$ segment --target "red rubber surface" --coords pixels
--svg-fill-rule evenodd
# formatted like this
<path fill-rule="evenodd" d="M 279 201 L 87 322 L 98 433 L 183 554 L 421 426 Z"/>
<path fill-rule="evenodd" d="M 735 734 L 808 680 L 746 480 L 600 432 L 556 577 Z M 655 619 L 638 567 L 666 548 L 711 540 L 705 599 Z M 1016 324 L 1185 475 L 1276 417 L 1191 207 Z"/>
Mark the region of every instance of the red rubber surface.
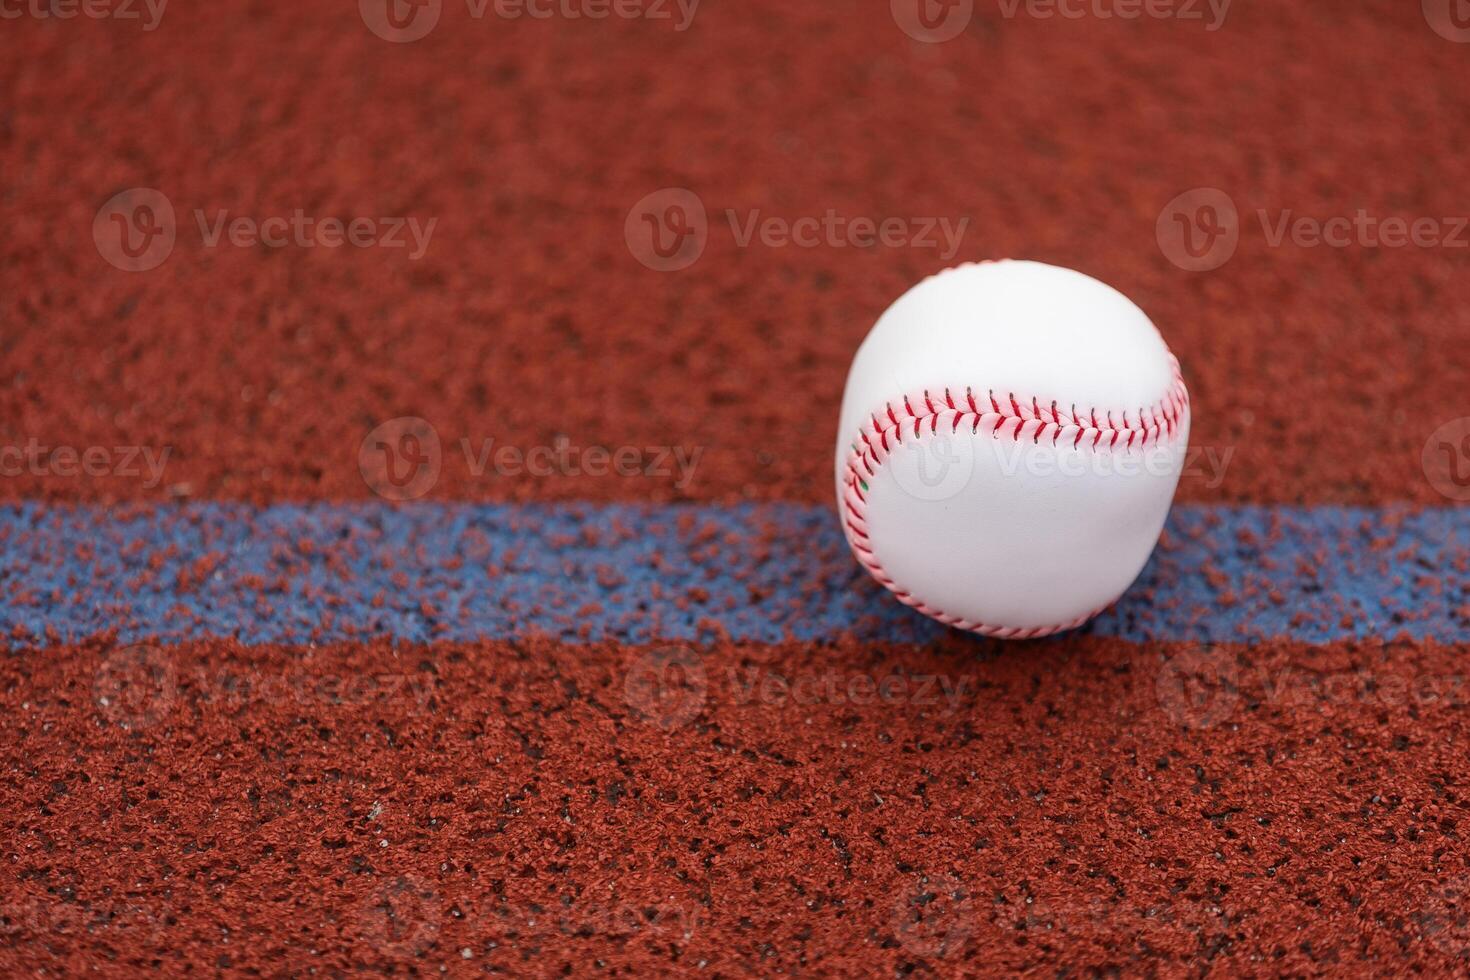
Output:
<path fill-rule="evenodd" d="M 371 497 L 357 464 L 364 434 L 396 415 L 428 418 L 447 448 L 431 499 L 830 500 L 837 405 L 850 354 L 877 315 L 910 284 L 950 262 L 1013 255 L 1076 267 L 1119 287 L 1153 316 L 1182 362 L 1192 399 L 1194 443 L 1232 457 L 1223 484 L 1188 476 L 1179 496 L 1192 502 L 1444 504 L 1419 465 L 1430 432 L 1470 410 L 1467 249 L 1272 247 L 1254 214 L 1463 216 L 1470 179 L 1470 47 L 1437 37 L 1414 2 L 1241 1 L 1216 33 L 1190 22 L 1008 19 L 982 1 L 967 32 L 943 46 L 914 43 L 882 4 L 709 3 L 682 34 L 667 22 L 471 19 L 454 3 L 427 39 L 393 46 L 368 33 L 352 4 L 171 5 L 157 31 L 87 18 L 6 20 L 0 41 L 0 412 L 9 445 L 169 447 L 163 481 L 23 472 L 0 480 L 9 501 L 315 500 Z M 956 635 L 928 650 L 840 644 L 699 647 L 707 688 L 697 712 L 639 701 L 640 650 L 552 645 L 251 647 L 203 641 L 132 659 L 106 644 L 7 649 L 0 666 L 0 973 L 429 974 L 1054 974 L 1450 974 L 1468 963 L 1464 648 L 1419 644 L 1157 649 L 1071 637 L 1012 647 Z M 400 250 L 203 247 L 193 209 L 236 214 L 438 218 L 427 255 L 413 263 Z M 461 438 L 532 447 L 562 436 L 579 445 L 702 448 L 696 479 L 474 477 L 454 448 Z M 922 249 L 736 246 L 722 209 L 779 216 L 968 217 L 971 229 L 953 260 Z M 728 669 L 786 677 L 940 675 L 974 682 L 962 706 L 740 703 Z M 91 229 L 103 201 L 139 185 L 162 190 L 180 214 L 179 244 L 158 270 L 125 274 L 101 259 Z M 690 269 L 658 274 L 635 261 L 622 232 L 635 201 L 669 185 L 694 190 L 712 214 L 708 249 Z M 1225 189 L 1243 214 L 1239 252 L 1216 272 L 1183 272 L 1154 237 L 1165 204 L 1196 186 Z M 1237 694 L 1190 682 L 1175 696 L 1172 677 L 1223 672 Z"/>
<path fill-rule="evenodd" d="M 1465 648 L 1377 644 L 1166 651 L 1072 637 L 1018 648 L 960 637 L 926 650 L 832 646 L 716 647 L 680 659 L 687 684 L 651 701 L 637 680 L 665 651 L 541 644 L 292 650 L 201 643 L 143 659 L 89 647 L 4 662 L 2 827 L 7 845 L 7 970 L 176 970 L 186 960 L 238 974 L 389 969 L 547 976 L 680 970 L 715 975 L 1081 972 L 1445 975 L 1470 944 L 1463 904 L 1470 882 L 1464 847 Z M 1207 661 L 1225 683 L 1181 688 Z"/>
<path fill-rule="evenodd" d="M 1254 215 L 1447 217 L 1464 213 L 1470 102 L 1463 80 L 1470 49 L 1437 36 L 1414 3 L 1259 2 L 1235 4 L 1217 32 L 1198 22 L 1006 18 L 982 1 L 966 34 L 942 46 L 911 42 L 882 7 L 861 14 L 771 2 L 701 8 L 687 32 L 663 21 L 472 18 L 449 2 L 436 30 L 411 45 L 378 41 L 349 6 L 226 3 L 170 8 L 155 32 L 104 21 L 10 21 L 0 41 L 0 87 L 8 94 L 0 134 L 5 379 L 0 415 L 43 444 L 172 446 L 165 482 L 21 475 L 0 488 L 8 497 L 301 499 L 367 497 L 356 454 L 366 432 L 387 417 L 426 417 L 448 446 L 492 437 L 525 448 L 565 436 L 577 445 L 681 446 L 706 450 L 693 483 L 611 477 L 476 478 L 453 451 L 431 496 L 447 499 L 830 499 L 832 437 L 846 364 L 874 318 L 910 284 L 947 264 L 934 248 L 739 248 L 722 210 L 776 217 L 969 218 L 969 230 L 954 260 L 1025 256 L 1078 268 L 1121 288 L 1153 317 L 1180 358 L 1195 404 L 1194 444 L 1234 454 L 1222 486 L 1203 476 L 1185 480 L 1183 499 L 1264 502 L 1439 502 L 1417 463 L 1428 433 L 1464 412 L 1462 385 L 1470 369 L 1467 249 L 1272 247 Z M 300 208 L 310 215 L 439 218 L 423 259 L 390 249 L 204 248 L 193 210 L 263 218 Z M 179 240 L 170 259 L 152 273 L 124 274 L 101 261 L 89 231 L 99 206 L 135 185 L 163 190 L 179 213 Z M 1167 260 L 1154 237 L 1159 213 L 1175 196 L 1201 185 L 1226 190 L 1245 222 L 1237 255 L 1215 273 L 1186 273 Z M 666 185 L 694 190 L 712 216 L 706 254 L 682 273 L 654 273 L 632 258 L 623 225 L 636 201 Z"/>

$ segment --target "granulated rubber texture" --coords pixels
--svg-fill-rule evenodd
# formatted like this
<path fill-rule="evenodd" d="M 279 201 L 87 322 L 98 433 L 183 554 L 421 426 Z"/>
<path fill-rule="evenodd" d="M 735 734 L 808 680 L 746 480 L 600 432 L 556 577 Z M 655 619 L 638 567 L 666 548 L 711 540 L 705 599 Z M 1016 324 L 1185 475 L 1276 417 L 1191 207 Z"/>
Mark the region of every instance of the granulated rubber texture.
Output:
<path fill-rule="evenodd" d="M 1413 0 L 1255 0 L 1231 5 L 1223 27 L 1179 19 L 1040 18 L 981 1 L 965 33 L 942 45 L 910 40 L 884 4 L 705 3 L 685 31 L 673 19 L 509 18 L 446 1 L 434 32 L 406 45 L 375 38 L 353 4 L 218 2 L 168 5 L 160 23 L 37 16 L 29 3 L 0 32 L 0 447 L 36 447 L 40 464 L 5 471 L 0 499 L 174 518 L 171 503 L 380 503 L 359 452 L 374 427 L 405 415 L 426 419 L 442 446 L 424 502 L 832 503 L 834 431 L 847 364 L 875 318 L 915 281 L 957 262 L 1016 256 L 1077 268 L 1120 288 L 1155 320 L 1184 368 L 1197 452 L 1178 497 L 1197 505 L 1447 505 L 1420 464 L 1430 433 L 1470 411 L 1470 249 L 1273 244 L 1297 217 L 1435 218 L 1452 237 L 1470 185 L 1470 47 L 1437 36 Z M 1398 628 L 1463 632 L 1470 610 L 1463 549 L 1440 563 L 1418 524 L 1405 547 L 1364 517 L 1351 569 L 1328 544 L 1285 563 L 1250 533 L 1233 550 L 1212 528 L 1160 556 L 1180 591 L 1134 599 L 1230 643 L 1072 635 L 1017 645 L 940 632 L 910 643 L 870 634 L 760 641 L 759 610 L 782 629 L 869 591 L 878 625 L 901 623 L 857 565 L 827 563 L 828 534 L 772 535 L 742 564 L 722 560 L 722 537 L 640 566 L 681 644 L 636 637 L 637 601 L 615 568 L 581 575 L 603 528 L 539 540 L 536 574 L 592 599 L 512 610 L 544 635 L 476 640 L 433 633 L 452 618 L 430 589 L 459 568 L 427 551 L 383 573 L 396 590 L 358 599 L 355 542 L 304 532 L 260 560 L 277 574 L 240 575 L 235 552 L 187 552 L 170 536 L 126 545 L 121 573 L 71 577 L 114 542 L 70 539 L 0 568 L 9 633 L 0 673 L 0 975 L 322 975 L 1457 975 L 1470 964 L 1465 642 L 1398 635 Z M 434 220 L 426 249 L 207 244 L 220 220 L 293 215 Z M 104 261 L 91 230 L 102 203 L 136 186 L 160 190 L 176 211 L 178 242 L 158 269 L 129 274 Z M 636 260 L 623 229 L 637 201 L 670 186 L 697 194 L 708 213 L 708 245 L 688 269 L 657 273 Z M 1239 249 L 1210 273 L 1179 269 L 1155 238 L 1161 210 L 1194 188 L 1221 189 L 1240 212 Z M 966 222 L 959 247 L 774 246 L 747 227 L 827 216 Z M 543 446 L 630 450 L 638 475 L 476 473 L 485 452 Z M 60 473 L 55 451 L 92 447 L 164 458 L 160 475 Z M 201 597 L 196 606 L 96 624 L 97 602 L 145 597 L 144 587 Z M 341 639 L 332 629 L 378 601 L 427 636 Z M 1321 638 L 1234 641 L 1295 601 L 1286 626 Z M 1321 582 L 1373 579 L 1374 620 Z M 646 471 L 665 449 L 697 458 L 691 473 Z M 795 554 L 825 573 L 812 582 L 791 575 Z M 255 611 L 219 628 L 208 616 L 235 606 Z M 244 635 L 274 626 L 289 644 Z"/>
<path fill-rule="evenodd" d="M 1449 974 L 1470 942 L 1470 870 L 1464 852 L 1465 647 L 1393 643 L 1176 649 L 1070 637 L 1017 647 L 956 636 L 923 649 L 852 644 L 565 647 L 545 642 L 395 647 L 387 643 L 295 649 L 204 642 L 173 648 L 87 646 L 13 652 L 3 663 L 1 831 L 7 843 L 6 971 L 177 971 L 186 960 L 240 975 L 371 970 L 538 975 L 674 971 L 715 975 L 989 973 L 1201 975 L 1214 970 L 1291 974 Z M 684 680 L 654 700 L 638 678 L 676 665 Z M 1179 670 L 1194 670 L 1210 659 L 1221 683 L 1185 694 Z"/>
<path fill-rule="evenodd" d="M 910 41 L 882 4 L 861 13 L 769 1 L 701 5 L 687 31 L 672 20 L 471 17 L 465 4 L 446 1 L 438 27 L 417 43 L 387 44 L 368 32 L 354 5 L 221 3 L 170 6 L 157 30 L 86 20 L 9 20 L 0 45 L 4 303 L 2 418 L 43 446 L 133 445 L 172 449 L 163 481 L 19 474 L 0 487 L 11 498 L 357 498 L 371 495 L 358 471 L 358 448 L 373 426 L 400 415 L 428 419 L 444 442 L 444 468 L 429 496 L 444 499 L 830 499 L 833 434 L 844 375 L 856 345 L 885 307 L 920 278 L 959 261 L 1017 256 L 1075 267 L 1117 287 L 1146 309 L 1180 358 L 1194 403 L 1193 443 L 1229 460 L 1223 483 L 1203 457 L 1180 491 L 1191 502 L 1439 502 L 1418 460 L 1430 432 L 1466 411 L 1460 395 L 1470 362 L 1465 249 L 1273 246 L 1282 219 L 1462 215 L 1470 170 L 1470 91 L 1462 84 L 1466 49 L 1433 33 L 1416 3 L 1285 0 L 1234 4 L 1218 31 L 1205 20 L 1005 17 L 1003 6 L 980 2 L 965 34 L 941 46 Z M 205 232 L 224 218 L 290 216 L 297 207 L 310 216 L 438 219 L 421 259 L 408 248 L 207 247 Z M 471 464 L 487 439 L 526 450 L 561 437 L 578 446 L 702 449 L 694 479 L 475 474 Z M 901 248 L 740 244 L 752 221 L 827 216 L 968 221 L 959 246 Z M 90 235 L 96 210 L 116 192 L 141 185 L 163 191 L 177 212 L 178 241 L 168 261 L 150 273 L 124 273 L 102 261 Z M 1155 238 L 1164 205 L 1197 186 L 1226 191 L 1242 217 L 1238 252 L 1213 273 L 1186 272 L 1169 262 Z M 623 222 L 640 198 L 667 186 L 697 193 L 710 217 L 707 249 L 689 269 L 661 274 L 634 260 Z"/>

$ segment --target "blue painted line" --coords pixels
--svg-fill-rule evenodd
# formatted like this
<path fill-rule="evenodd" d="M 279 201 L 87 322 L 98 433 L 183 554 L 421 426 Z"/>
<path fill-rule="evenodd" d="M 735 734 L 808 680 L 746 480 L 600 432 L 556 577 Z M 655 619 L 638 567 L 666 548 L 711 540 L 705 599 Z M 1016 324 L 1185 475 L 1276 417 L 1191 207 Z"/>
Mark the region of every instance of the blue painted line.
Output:
<path fill-rule="evenodd" d="M 0 629 L 16 643 L 74 642 L 113 631 L 123 641 L 233 637 L 245 642 L 300 643 L 389 636 L 414 642 L 547 635 L 573 642 L 730 639 L 758 642 L 858 637 L 923 643 L 945 629 L 895 602 L 851 561 L 832 510 L 816 506 L 393 505 L 366 503 L 284 505 L 261 509 L 229 504 L 114 509 L 26 504 L 0 508 Z M 1177 507 L 1161 546 L 1136 586 L 1084 631 L 1138 641 L 1250 641 L 1278 637 L 1316 643 L 1378 636 L 1470 642 L 1470 509 L 1384 509 L 1269 507 Z"/>

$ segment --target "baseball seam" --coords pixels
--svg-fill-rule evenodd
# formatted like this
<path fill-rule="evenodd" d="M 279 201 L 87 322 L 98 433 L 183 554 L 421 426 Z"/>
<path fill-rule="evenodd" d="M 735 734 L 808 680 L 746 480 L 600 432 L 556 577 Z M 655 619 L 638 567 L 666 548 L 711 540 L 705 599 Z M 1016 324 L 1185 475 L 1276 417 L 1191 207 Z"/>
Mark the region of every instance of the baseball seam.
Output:
<path fill-rule="evenodd" d="M 1174 379 L 1167 393 L 1155 405 L 1139 407 L 1130 421 L 1130 410 L 1059 409 L 1057 400 L 1043 406 L 1038 398 L 1020 399 L 1008 392 L 1002 400 L 993 389 L 978 397 L 970 387 L 959 400 L 946 387 L 940 399 L 925 390 L 918 409 L 909 395 L 883 405 L 860 430 L 845 463 L 843 502 L 844 533 L 857 560 L 903 603 L 947 625 L 992 637 L 1018 639 L 1041 637 L 1079 626 L 1111 605 L 1114 600 L 1074 620 L 1057 624 L 1026 628 L 1001 627 L 967 619 L 930 606 L 894 581 L 885 571 L 871 544 L 866 516 L 868 480 L 907 437 L 916 440 L 939 433 L 942 419 L 953 434 L 970 418 L 971 435 L 978 435 L 984 425 L 997 438 L 1009 434 L 1016 442 L 1028 437 L 1037 445 L 1046 437 L 1056 447 L 1069 438 L 1072 449 L 1085 446 L 1094 451 L 1131 451 L 1173 439 L 1189 416 L 1189 398 L 1176 358 L 1168 354 Z"/>

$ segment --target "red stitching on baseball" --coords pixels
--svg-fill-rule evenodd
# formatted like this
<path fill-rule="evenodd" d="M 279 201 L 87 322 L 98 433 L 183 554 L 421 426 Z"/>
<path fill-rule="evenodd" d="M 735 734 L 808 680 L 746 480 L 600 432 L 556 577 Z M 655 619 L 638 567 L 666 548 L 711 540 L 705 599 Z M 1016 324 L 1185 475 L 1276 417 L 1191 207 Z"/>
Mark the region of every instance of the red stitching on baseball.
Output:
<path fill-rule="evenodd" d="M 906 395 L 902 405 L 915 423 L 915 437 L 922 437 L 922 421 L 930 419 L 930 434 L 936 433 L 940 416 L 953 413 L 952 433 L 964 417 L 975 416 L 971 434 L 978 433 L 981 421 L 992 420 L 991 435 L 1000 438 L 1007 422 L 1017 422 L 1011 438 L 1019 441 L 1026 422 L 1035 421 L 1038 425 L 1034 442 L 1039 442 L 1044 431 L 1051 429 L 1053 446 L 1068 429 L 1078 430 L 1072 444 L 1075 449 L 1088 432 L 1094 432 L 1090 447 L 1096 451 L 1104 434 L 1111 435 L 1106 450 L 1116 449 L 1119 438 L 1126 432 L 1125 452 L 1172 439 L 1189 412 L 1189 398 L 1176 358 L 1169 354 L 1174 380 L 1169 390 L 1157 404 L 1138 412 L 1138 424 L 1130 424 L 1126 409 L 1122 413 L 1122 425 L 1114 423 L 1112 410 L 1105 410 L 1106 425 L 1099 424 L 1095 406 L 1085 413 L 1092 425 L 1084 425 L 1073 403 L 1070 422 L 1064 424 L 1052 401 L 1051 422 L 1046 422 L 1037 396 L 1031 398 L 1032 417 L 1026 417 L 1014 393 L 1007 393 L 1012 413 L 1003 412 L 993 390 L 988 393 L 992 412 L 980 412 L 971 388 L 965 389 L 968 409 L 956 407 L 946 387 L 944 407 L 936 409 L 926 390 L 923 395 L 928 414 L 915 414 Z M 902 426 L 890 402 L 882 410 L 893 423 L 889 429 L 882 427 L 877 411 L 871 415 L 872 428 L 881 447 L 875 446 L 864 426 L 846 461 L 843 503 L 849 519 L 844 521 L 844 530 L 855 557 L 886 588 L 903 603 L 947 625 L 991 637 L 1010 639 L 1038 638 L 1077 627 L 1108 607 L 1104 606 L 1066 623 L 1021 629 L 995 626 L 970 620 L 936 609 L 899 587 L 886 572 L 873 549 L 858 542 L 854 534 L 868 542 L 863 470 L 871 478 L 891 454 L 887 433 L 895 431 L 895 441 L 902 445 Z"/>

